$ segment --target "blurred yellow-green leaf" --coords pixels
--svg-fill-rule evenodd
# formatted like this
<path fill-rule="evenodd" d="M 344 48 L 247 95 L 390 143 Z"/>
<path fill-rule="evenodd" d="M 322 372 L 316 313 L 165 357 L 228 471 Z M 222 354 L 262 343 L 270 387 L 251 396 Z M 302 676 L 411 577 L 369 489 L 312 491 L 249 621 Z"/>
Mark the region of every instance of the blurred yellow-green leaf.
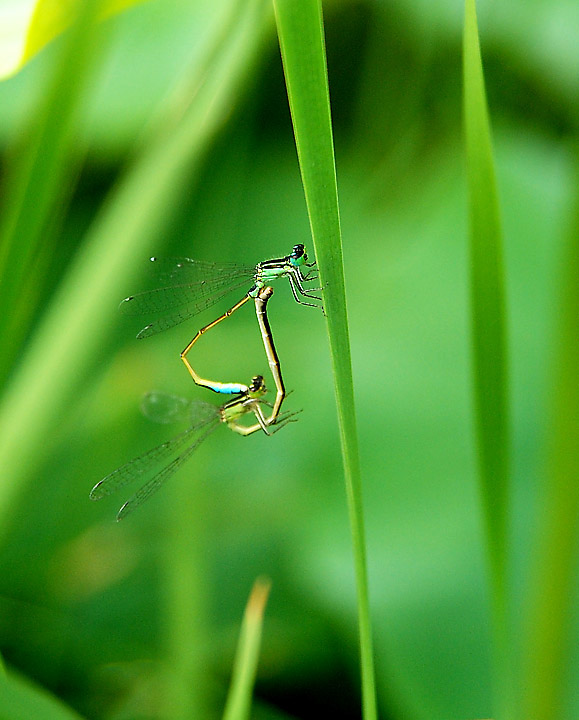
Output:
<path fill-rule="evenodd" d="M 242 622 L 233 669 L 232 677 L 226 704 L 223 715 L 223 720 L 248 720 L 250 716 L 253 691 L 259 658 L 265 608 L 271 587 L 271 581 L 266 578 L 258 578 L 255 582 L 248 600 Z"/>
<path fill-rule="evenodd" d="M 64 1 L 52 0 L 4 0 L 0 9 L 0 17 L 3 21 L 0 39 L 0 79 L 17 71 L 49 43 L 68 28 L 74 20 L 78 8 L 82 0 L 68 0 Z M 146 0 L 101 0 L 100 18 L 104 18 Z"/>

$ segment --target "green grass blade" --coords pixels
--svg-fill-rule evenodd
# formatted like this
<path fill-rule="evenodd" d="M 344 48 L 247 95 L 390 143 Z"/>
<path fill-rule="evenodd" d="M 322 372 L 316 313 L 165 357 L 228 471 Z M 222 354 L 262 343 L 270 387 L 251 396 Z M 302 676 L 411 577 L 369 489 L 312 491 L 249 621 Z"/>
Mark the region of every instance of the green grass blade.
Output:
<path fill-rule="evenodd" d="M 6 533 L 9 513 L 25 483 L 29 482 L 36 464 L 40 462 L 46 437 L 73 400 L 79 383 L 86 380 L 87 369 L 104 338 L 115 313 L 119 288 L 136 274 L 135 258 L 144 256 L 161 230 L 193 170 L 218 129 L 227 117 L 240 84 L 254 60 L 261 41 L 261 30 L 267 17 L 263 0 L 239 0 L 230 16 L 224 20 L 221 33 L 207 55 L 208 61 L 196 67 L 185 94 L 180 87 L 178 97 L 183 101 L 170 107 L 170 122 L 152 137 L 102 209 L 53 299 L 4 395 L 0 407 L 0 465 L 4 474 L 0 489 L 0 531 Z"/>
<path fill-rule="evenodd" d="M 496 680 L 504 687 L 497 689 L 501 704 L 505 706 L 505 690 L 507 659 L 507 547 L 509 487 L 509 423 L 506 321 L 502 234 L 491 137 L 477 25 L 475 0 L 466 0 L 463 45 L 464 114 L 470 230 L 470 274 L 472 351 L 476 439 L 479 459 L 479 473 L 490 568 L 495 650 L 497 654 Z"/>
<path fill-rule="evenodd" d="M 232 678 L 224 712 L 223 720 L 249 720 L 253 690 L 259 657 L 261 641 L 264 611 L 271 585 L 269 580 L 261 578 L 256 581 L 251 592 L 244 615 L 234 664 Z"/>
<path fill-rule="evenodd" d="M 360 469 L 345 291 L 339 212 L 321 5 L 319 0 L 274 0 L 278 32 L 302 178 L 323 291 L 333 369 L 356 574 L 361 658 L 363 713 L 366 720 L 376 719 L 376 700 L 374 666 L 368 592 L 367 569 Z"/>
<path fill-rule="evenodd" d="M 10 312 L 0 313 L 0 337 L 12 339 L 0 357 L 0 380 L 4 378 L 17 353 L 26 334 L 41 293 L 41 280 L 49 263 L 56 240 L 53 232 L 47 232 L 58 207 L 62 213 L 76 169 L 72 159 L 76 137 L 75 129 L 94 51 L 94 27 L 101 0 L 91 0 L 80 4 L 77 20 L 64 39 L 53 73 L 38 107 L 31 115 L 28 131 L 15 141 L 15 146 L 8 149 L 9 162 L 3 185 L 3 214 L 0 229 L 0 297 Z"/>
<path fill-rule="evenodd" d="M 559 345 L 554 375 L 549 469 L 545 491 L 541 503 L 542 515 L 536 536 L 539 542 L 534 571 L 534 583 L 530 591 L 531 609 L 524 646 L 523 706 L 517 716 L 536 720 L 555 720 L 564 716 L 564 686 L 572 660 L 571 650 L 573 601 L 575 597 L 577 558 L 579 547 L 579 395 L 578 369 L 579 365 L 579 335 L 578 330 L 579 302 L 579 197 L 577 195 L 574 220 L 563 267 L 562 300 L 559 324 Z"/>

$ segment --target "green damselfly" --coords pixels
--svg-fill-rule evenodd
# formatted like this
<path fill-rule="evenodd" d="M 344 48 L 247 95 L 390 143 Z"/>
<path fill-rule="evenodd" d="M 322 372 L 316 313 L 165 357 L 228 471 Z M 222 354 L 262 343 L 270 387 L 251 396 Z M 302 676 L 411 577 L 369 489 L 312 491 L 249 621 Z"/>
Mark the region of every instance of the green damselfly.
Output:
<path fill-rule="evenodd" d="M 230 314 L 252 297 L 256 296 L 262 288 L 280 277 L 287 277 L 296 302 L 313 307 L 322 307 L 302 299 L 321 300 L 318 296 L 311 294 L 322 288 L 307 288 L 305 284 L 317 277 L 312 269 L 304 275 L 302 267 L 315 268 L 315 262 L 308 263 L 308 257 L 303 244 L 296 244 L 288 256 L 263 261 L 254 266 L 216 263 L 183 258 L 171 261 L 162 271 L 163 286 L 133 295 L 121 301 L 121 310 L 129 314 L 149 314 L 160 316 L 140 331 L 136 338 L 145 338 L 170 328 L 211 307 L 230 292 L 252 283 L 244 299 L 231 310 Z M 164 268 L 157 258 L 151 258 L 159 267 Z"/>
<path fill-rule="evenodd" d="M 262 376 L 255 376 L 245 392 L 219 407 L 197 400 L 189 401 L 183 398 L 158 392 L 150 392 L 143 398 L 142 411 L 149 419 L 164 423 L 187 419 L 190 425 L 185 431 L 132 460 L 109 474 L 93 487 L 90 494 L 91 499 L 97 500 L 107 496 L 130 483 L 150 477 L 120 509 L 117 515 L 118 521 L 126 517 L 158 490 L 169 479 L 173 476 L 199 446 L 220 424 L 224 424 L 234 432 L 246 436 L 260 429 L 270 436 L 294 418 L 295 413 L 286 413 L 277 417 L 275 427 L 270 430 L 271 419 L 265 417 L 261 405 L 266 404 L 264 398 L 267 391 Z M 247 426 L 240 423 L 240 419 L 251 412 L 258 419 L 255 425 Z"/>

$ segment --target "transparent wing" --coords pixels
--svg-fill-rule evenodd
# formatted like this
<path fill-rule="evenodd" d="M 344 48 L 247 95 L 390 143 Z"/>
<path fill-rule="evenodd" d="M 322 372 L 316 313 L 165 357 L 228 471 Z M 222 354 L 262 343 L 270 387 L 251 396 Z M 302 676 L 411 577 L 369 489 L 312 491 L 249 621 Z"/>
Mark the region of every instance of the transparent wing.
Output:
<path fill-rule="evenodd" d="M 177 285 L 194 283 L 204 279 L 222 276 L 229 277 L 243 268 L 248 272 L 255 272 L 255 266 L 241 265 L 237 263 L 218 263 L 192 259 L 185 257 L 170 257 L 160 258 L 154 257 L 150 260 L 154 267 L 156 279 L 160 285 Z"/>
<path fill-rule="evenodd" d="M 219 408 L 214 405 L 198 400 L 188 400 L 182 397 L 158 391 L 153 391 L 144 395 L 141 401 L 141 411 L 146 417 L 154 422 L 166 424 L 167 423 L 188 420 L 192 429 L 201 427 L 214 418 L 219 416 Z"/>
<path fill-rule="evenodd" d="M 228 264 L 220 264 L 191 260 L 187 258 L 173 259 L 166 263 L 153 259 L 157 265 L 162 265 L 157 281 L 159 287 L 133 295 L 123 300 L 120 305 L 121 311 L 127 314 L 151 314 L 160 313 L 189 304 L 193 305 L 199 300 L 224 291 L 228 287 L 238 287 L 253 277 L 256 271 L 255 266 Z"/>
<path fill-rule="evenodd" d="M 154 422 L 166 424 L 190 419 L 190 411 L 191 401 L 181 397 L 157 391 L 151 391 L 143 396 L 140 406 L 141 411 L 146 418 Z"/>
<path fill-rule="evenodd" d="M 207 427 L 206 431 L 199 436 L 194 441 L 185 451 L 157 473 L 134 494 L 120 509 L 117 515 L 117 522 L 123 519 L 137 508 L 159 489 L 168 479 L 174 475 L 177 471 L 188 459 L 194 451 L 215 429 L 219 423 L 218 418 L 214 415 L 212 424 Z"/>
<path fill-rule="evenodd" d="M 214 418 L 221 419 L 220 408 L 200 400 L 194 400 L 189 403 L 189 419 L 192 427 L 198 428 L 202 427 Z"/>
<path fill-rule="evenodd" d="M 182 433 L 128 462 L 105 477 L 92 488 L 90 495 L 91 500 L 98 500 L 113 493 L 123 486 L 139 479 L 153 468 L 158 465 L 177 452 L 189 439 L 196 428 L 190 428 Z"/>
<path fill-rule="evenodd" d="M 126 463 L 112 472 L 95 485 L 90 492 L 90 500 L 98 500 L 111 494 L 123 486 L 140 479 L 173 456 L 188 442 L 194 433 L 208 425 L 220 422 L 219 408 L 199 400 L 188 401 L 173 395 L 157 392 L 152 392 L 144 396 L 142 404 L 143 411 L 147 416 L 150 410 L 152 415 L 162 419 L 164 409 L 168 414 L 179 412 L 184 414 L 181 419 L 188 416 L 191 424 L 184 432 Z M 167 422 L 168 420 L 159 419 L 158 422 Z"/>
<path fill-rule="evenodd" d="M 162 316 L 143 328 L 137 335 L 137 339 L 143 339 L 173 327 L 216 304 L 220 300 L 234 290 L 243 287 L 249 292 L 250 286 L 250 278 L 245 277 L 218 290 L 214 285 L 211 294 L 205 297 L 197 296 L 197 300 L 192 301 L 191 297 L 178 308 L 173 305 L 167 306 L 164 311 L 155 311 Z M 167 290 L 173 291 L 177 288 L 166 288 L 142 294 L 150 295 Z M 131 300 L 140 300 L 139 296 L 134 296 L 125 300 L 121 304 L 121 308 Z M 148 303 L 153 299 L 149 297 L 146 301 Z M 162 312 L 168 313 L 163 317 Z M 145 313 L 149 311 L 141 311 Z"/>
<path fill-rule="evenodd" d="M 202 310 L 206 305 L 199 301 L 206 300 L 216 294 L 220 297 L 230 290 L 243 285 L 250 285 L 253 274 L 244 274 L 240 276 L 214 279 L 210 281 L 205 280 L 198 283 L 160 287 L 152 290 L 142 292 L 124 299 L 119 305 L 119 309 L 125 314 L 133 315 L 156 314 L 161 314 L 177 308 L 199 305 Z"/>

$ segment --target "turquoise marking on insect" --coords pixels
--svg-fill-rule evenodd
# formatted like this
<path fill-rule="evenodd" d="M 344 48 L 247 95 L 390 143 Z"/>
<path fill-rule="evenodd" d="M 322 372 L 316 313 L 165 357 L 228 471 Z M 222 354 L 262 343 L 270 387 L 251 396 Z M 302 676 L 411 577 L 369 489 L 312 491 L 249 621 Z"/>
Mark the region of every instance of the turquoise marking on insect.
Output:
<path fill-rule="evenodd" d="M 241 394 L 247 392 L 247 386 L 240 383 L 225 383 L 209 381 L 205 381 L 203 386 L 217 393 L 221 394 L 232 395 Z"/>
<path fill-rule="evenodd" d="M 248 293 L 251 297 L 255 297 L 260 289 L 279 278 L 286 277 L 289 279 L 293 294 L 296 301 L 301 304 L 311 305 L 309 303 L 305 303 L 298 298 L 298 293 L 307 297 L 314 297 L 307 294 L 309 292 L 303 287 L 302 282 L 307 281 L 308 277 L 304 275 L 301 270 L 301 266 L 313 267 L 316 263 L 308 264 L 307 261 L 308 257 L 303 244 L 297 244 L 292 248 L 292 253 L 284 258 L 265 261 L 261 262 L 256 267 L 255 280 L 255 286 Z M 312 288 L 312 290 L 320 290 L 321 288 Z"/>
<path fill-rule="evenodd" d="M 188 428 L 178 435 L 130 461 L 105 477 L 92 488 L 90 495 L 91 500 L 98 500 L 109 495 L 131 482 L 147 480 L 121 508 L 117 515 L 117 520 L 121 520 L 136 509 L 163 485 L 189 458 L 200 444 L 222 423 L 235 433 L 246 436 L 261 429 L 269 436 L 289 422 L 295 422 L 295 413 L 286 413 L 275 417 L 273 421 L 264 417 L 261 407 L 266 393 L 266 387 L 262 376 L 255 376 L 244 393 L 218 407 L 197 400 L 192 401 L 158 392 L 149 393 L 144 397 L 142 407 L 144 413 L 155 422 L 174 422 L 178 420 L 188 421 Z M 241 417 L 254 414 L 258 422 L 254 425 L 247 426 L 240 423 Z"/>
<path fill-rule="evenodd" d="M 315 307 L 322 307 L 306 300 L 321 300 L 312 293 L 322 288 L 309 287 L 305 284 L 318 277 L 310 272 L 303 274 L 302 267 L 315 268 L 315 262 L 309 263 L 304 244 L 296 244 L 289 256 L 263 261 L 254 266 L 212 263 L 183 258 L 172 262 L 163 274 L 165 284 L 161 287 L 131 296 L 120 302 L 122 311 L 131 314 L 151 314 L 159 316 L 157 320 L 146 326 L 138 333 L 137 338 L 144 338 L 170 328 L 212 306 L 231 291 L 253 282 L 246 295 L 253 298 L 258 295 L 259 290 L 278 278 L 287 277 L 295 300 L 300 304 Z M 155 258 L 151 258 L 158 266 L 162 264 Z"/>

